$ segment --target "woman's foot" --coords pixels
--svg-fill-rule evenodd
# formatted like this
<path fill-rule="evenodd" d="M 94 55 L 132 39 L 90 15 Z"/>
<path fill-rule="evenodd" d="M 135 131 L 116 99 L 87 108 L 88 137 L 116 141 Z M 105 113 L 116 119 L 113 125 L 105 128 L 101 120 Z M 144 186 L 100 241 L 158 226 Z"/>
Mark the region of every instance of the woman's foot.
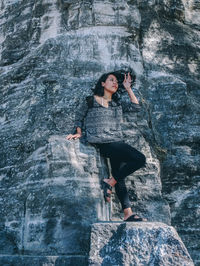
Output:
<path fill-rule="evenodd" d="M 133 212 L 131 208 L 130 207 L 123 210 L 124 214 L 124 220 L 128 219 L 132 214 L 133 216 Z"/>
<path fill-rule="evenodd" d="M 145 222 L 148 220 L 145 218 L 140 217 L 136 214 L 132 214 L 132 215 L 125 219 L 123 220 L 126 222 L 141 222 L 141 221 Z"/>
<path fill-rule="evenodd" d="M 123 210 L 124 212 L 124 221 L 135 221 L 133 222 L 142 221 L 147 221 L 147 219 L 139 217 L 137 214 L 134 214 L 131 208 L 127 208 Z"/>
<path fill-rule="evenodd" d="M 111 178 L 105 179 L 103 179 L 103 182 L 108 184 L 110 187 L 104 187 L 104 195 L 106 202 L 110 203 L 111 199 L 112 190 L 112 186 L 113 188 L 117 182 L 116 181 L 112 176 Z"/>

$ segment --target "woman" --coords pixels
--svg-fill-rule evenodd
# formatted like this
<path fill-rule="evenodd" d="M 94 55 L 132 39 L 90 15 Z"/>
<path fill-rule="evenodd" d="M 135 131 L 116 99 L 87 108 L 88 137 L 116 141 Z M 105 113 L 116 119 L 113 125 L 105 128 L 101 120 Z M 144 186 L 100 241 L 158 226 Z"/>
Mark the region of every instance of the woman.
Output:
<path fill-rule="evenodd" d="M 139 111 L 140 107 L 139 103 L 131 88 L 131 84 L 133 81 L 130 73 L 123 75 L 123 86 L 126 90 L 130 98 L 129 102 L 122 101 L 119 97 L 118 88 L 119 86 L 116 72 L 111 72 L 101 76 L 95 87 L 93 96 L 87 97 L 87 101 L 84 99 L 79 109 L 77 110 L 75 120 L 75 134 L 69 134 L 66 139 L 71 140 L 80 138 L 82 135 L 83 121 L 85 120 L 86 133 L 87 141 L 92 144 L 96 145 L 99 148 L 101 155 L 110 159 L 112 177 L 103 179 L 102 183 L 104 191 L 104 197 L 106 202 L 110 202 L 110 199 L 113 186 L 121 204 L 124 214 L 124 221 L 145 221 L 147 220 L 133 213 L 125 183 L 125 177 L 137 170 L 145 165 L 146 161 L 144 154 L 143 154 L 124 142 L 121 127 L 122 118 L 123 111 Z"/>

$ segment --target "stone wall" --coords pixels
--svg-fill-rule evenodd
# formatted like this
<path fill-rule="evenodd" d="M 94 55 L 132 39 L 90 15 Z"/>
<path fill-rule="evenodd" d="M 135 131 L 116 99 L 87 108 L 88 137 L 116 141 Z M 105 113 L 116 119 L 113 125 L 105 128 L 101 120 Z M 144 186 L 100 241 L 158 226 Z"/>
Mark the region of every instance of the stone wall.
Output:
<path fill-rule="evenodd" d="M 167 0 L 153 1 L 139 0 L 135 1 L 59 0 L 24 0 L 18 1 L 2 0 L 0 4 L 0 71 L 1 75 L 0 120 L 1 124 L 0 139 L 0 163 L 1 199 L 0 203 L 1 253 L 5 255 L 68 255 L 88 257 L 89 224 L 97 221 L 118 220 L 122 217 L 118 201 L 114 196 L 111 208 L 105 205 L 98 180 L 108 174 L 108 167 L 95 148 L 83 141 L 71 143 L 64 138 L 73 129 L 74 113 L 81 97 L 92 94 L 91 90 L 101 74 L 110 71 L 130 67 L 136 72 L 137 80 L 134 91 L 143 104 L 143 111 L 137 115 L 130 113 L 125 114 L 123 126 L 126 141 L 144 153 L 147 158 L 147 166 L 127 178 L 127 182 L 133 207 L 138 213 L 148 217 L 150 221 L 159 221 L 174 225 L 194 260 L 199 263 L 199 210 L 200 206 L 199 193 L 200 170 L 199 165 L 199 90 L 200 7 L 198 1 L 171 1 Z"/>

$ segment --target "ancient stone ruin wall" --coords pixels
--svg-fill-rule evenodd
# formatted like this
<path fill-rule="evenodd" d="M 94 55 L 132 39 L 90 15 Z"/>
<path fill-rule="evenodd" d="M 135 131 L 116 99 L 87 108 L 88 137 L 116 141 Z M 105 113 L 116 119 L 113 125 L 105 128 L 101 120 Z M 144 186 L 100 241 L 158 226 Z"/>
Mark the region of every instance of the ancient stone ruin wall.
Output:
<path fill-rule="evenodd" d="M 1 125 L 0 138 L 0 193 L 1 197 L 0 204 L 0 249 L 2 255 L 38 255 L 42 256 L 57 255 L 73 256 L 85 260 L 89 251 L 89 227 L 92 222 L 122 219 L 118 201 L 114 196 L 112 207 L 105 206 L 99 183 L 99 179 L 109 174 L 107 163 L 95 148 L 87 144 L 84 140 L 71 142 L 65 140 L 65 136 L 73 129 L 74 113 L 81 98 L 91 94 L 95 83 L 102 73 L 131 67 L 138 77 L 134 90 L 143 105 L 143 111 L 136 115 L 132 113 L 125 114 L 123 126 L 125 141 L 145 153 L 148 165 L 127 178 L 127 182 L 133 207 L 138 213 L 148 217 L 150 221 L 164 222 L 173 225 L 177 230 L 194 261 L 199 262 L 200 193 L 199 182 L 200 178 L 199 153 L 200 134 L 199 117 L 199 92 L 200 6 L 199 1 L 143 0 L 102 1 L 94 0 L 43 0 L 2 0 L 0 4 L 0 87 L 0 121 Z"/>

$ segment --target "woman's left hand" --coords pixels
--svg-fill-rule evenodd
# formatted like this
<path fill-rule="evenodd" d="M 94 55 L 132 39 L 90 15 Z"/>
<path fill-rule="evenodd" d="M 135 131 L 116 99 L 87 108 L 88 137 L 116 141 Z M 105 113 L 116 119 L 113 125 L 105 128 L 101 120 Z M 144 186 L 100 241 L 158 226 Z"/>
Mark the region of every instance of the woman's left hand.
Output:
<path fill-rule="evenodd" d="M 127 75 L 127 77 L 125 73 L 124 78 L 123 84 L 125 88 L 127 91 L 131 89 L 131 85 L 132 79 L 129 71 Z"/>

